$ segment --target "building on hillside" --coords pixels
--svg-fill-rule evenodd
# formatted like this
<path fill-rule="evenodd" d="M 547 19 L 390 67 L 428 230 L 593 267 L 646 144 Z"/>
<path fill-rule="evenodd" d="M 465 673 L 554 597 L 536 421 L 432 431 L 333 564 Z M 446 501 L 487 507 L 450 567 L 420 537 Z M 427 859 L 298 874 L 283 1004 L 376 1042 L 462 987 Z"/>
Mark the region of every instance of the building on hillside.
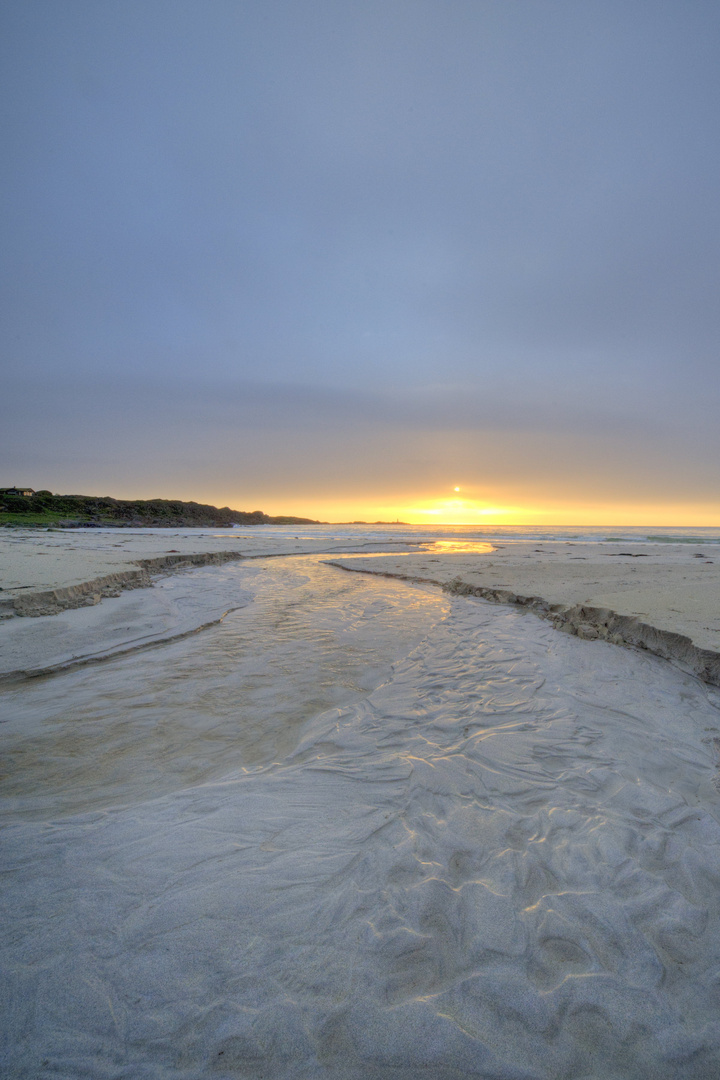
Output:
<path fill-rule="evenodd" d="M 0 496 L 10 495 L 13 496 L 22 496 L 29 497 L 35 494 L 34 489 L 19 487 L 12 487 L 8 488 L 0 488 Z"/>

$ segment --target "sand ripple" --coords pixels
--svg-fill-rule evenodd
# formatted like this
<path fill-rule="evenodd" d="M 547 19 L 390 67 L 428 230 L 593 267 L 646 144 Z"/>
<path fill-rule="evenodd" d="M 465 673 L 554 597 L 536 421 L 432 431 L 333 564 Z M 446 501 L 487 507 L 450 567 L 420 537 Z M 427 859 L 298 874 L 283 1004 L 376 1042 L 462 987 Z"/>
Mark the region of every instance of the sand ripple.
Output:
<path fill-rule="evenodd" d="M 466 1076 L 531 1080 L 705 1079 L 720 1072 L 720 928 L 720 801 L 715 784 L 720 717 L 714 692 L 655 659 L 561 635 L 534 618 L 459 597 L 448 614 L 395 668 L 391 679 L 361 699 L 310 717 L 284 760 L 228 771 L 223 777 L 146 801 L 57 820 L 23 821 L 5 830 L 4 957 L 13 987 L 9 1000 L 12 1040 L 8 1075 L 70 1077 L 309 1077 L 449 1080 Z"/>

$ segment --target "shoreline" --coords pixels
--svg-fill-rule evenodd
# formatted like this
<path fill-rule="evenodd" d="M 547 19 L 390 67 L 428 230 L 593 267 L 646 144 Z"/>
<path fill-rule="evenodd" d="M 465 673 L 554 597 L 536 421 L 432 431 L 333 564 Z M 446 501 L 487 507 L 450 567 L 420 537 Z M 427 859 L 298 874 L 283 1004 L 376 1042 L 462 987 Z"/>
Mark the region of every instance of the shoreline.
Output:
<path fill-rule="evenodd" d="M 176 569 L 222 564 L 232 560 L 301 554 L 329 554 L 378 548 L 378 543 L 370 541 L 354 543 L 340 540 L 260 537 L 245 533 L 228 534 L 226 530 L 139 530 L 118 535 L 118 531 L 74 530 L 51 532 L 28 529 L 15 531 L 12 536 L 0 536 L 0 560 L 3 569 L 0 579 L 0 621 L 14 617 L 52 616 L 68 610 L 93 605 L 130 589 L 151 587 L 157 575 Z M 408 545 L 401 541 L 397 549 L 406 551 Z"/>
<path fill-rule="evenodd" d="M 138 569 L 130 569 L 106 575 L 84 582 L 43 591 L 30 592 L 25 595 L 10 598 L 10 616 L 31 617 L 56 615 L 64 611 L 97 604 L 103 599 L 119 597 L 122 591 L 152 586 L 154 577 L 164 571 L 210 565 L 217 565 L 247 557 L 240 553 L 224 551 L 177 555 L 169 555 L 137 560 Z"/>
<path fill-rule="evenodd" d="M 175 532 L 165 536 L 148 531 L 122 539 L 96 532 L 61 537 L 28 531 L 11 542 L 0 540 L 0 683 L 6 684 L 60 672 L 181 638 L 222 621 L 226 615 L 246 602 L 233 586 L 210 601 L 214 588 L 207 576 L 205 587 L 179 571 L 215 574 L 227 563 L 307 555 L 320 557 L 377 550 L 377 543 L 294 537 L 254 537 L 239 533 L 231 539 L 226 534 Z M 383 549 L 407 550 L 407 544 L 384 544 Z M 228 551 L 228 540 L 237 546 Z"/>
<path fill-rule="evenodd" d="M 582 605 L 568 606 L 550 603 L 542 597 L 519 595 L 508 590 L 471 586 L 459 577 L 445 584 L 432 579 L 343 565 L 340 561 L 333 561 L 328 564 L 349 572 L 372 574 L 420 583 L 437 584 L 446 592 L 457 595 L 474 596 L 496 604 L 504 604 L 522 608 L 551 623 L 556 630 L 588 640 L 603 640 L 616 645 L 643 649 L 672 663 L 710 685 L 720 686 L 720 652 L 697 647 L 688 636 L 669 631 L 662 630 L 635 617 L 622 615 L 610 609 Z"/>
<path fill-rule="evenodd" d="M 711 685 L 720 686 L 720 563 L 682 545 L 672 545 L 548 542 L 539 547 L 535 542 L 519 542 L 482 554 L 423 553 L 404 556 L 401 561 L 392 556 L 368 559 L 351 557 L 332 560 L 332 565 L 344 570 L 379 574 L 435 585 L 452 594 L 475 596 L 490 602 L 520 607 L 551 623 L 557 630 L 588 640 L 599 640 L 649 651 Z"/>
<path fill-rule="evenodd" d="M 234 549 L 228 550 L 229 534 L 174 532 L 128 534 L 118 543 L 117 533 L 51 534 L 28 530 L 9 541 L 0 537 L 5 569 L 0 592 L 0 623 L 16 617 L 42 617 L 94 605 L 129 590 L 151 587 L 158 575 L 187 568 L 217 565 L 236 560 L 308 554 L 328 554 L 328 564 L 340 569 L 435 585 L 452 594 L 475 596 L 490 602 L 522 608 L 551 623 L 557 630 L 588 640 L 599 639 L 652 652 L 711 685 L 720 686 L 720 564 L 698 545 L 553 541 L 519 541 L 484 546 L 484 550 L 452 552 L 440 545 L 419 552 L 402 543 L 394 553 L 364 555 L 360 549 L 381 547 L 379 540 L 357 545 L 341 540 L 233 536 Z"/>

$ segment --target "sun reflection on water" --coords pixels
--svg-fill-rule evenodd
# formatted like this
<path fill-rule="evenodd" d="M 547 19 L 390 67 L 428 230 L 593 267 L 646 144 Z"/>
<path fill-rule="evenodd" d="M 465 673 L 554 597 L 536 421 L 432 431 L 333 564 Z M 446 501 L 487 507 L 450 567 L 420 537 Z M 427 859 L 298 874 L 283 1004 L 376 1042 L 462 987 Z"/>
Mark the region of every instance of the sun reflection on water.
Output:
<path fill-rule="evenodd" d="M 478 554 L 489 553 L 495 550 L 491 543 L 480 541 L 467 541 L 459 539 L 437 540 L 427 550 L 443 554 L 464 552 Z"/>

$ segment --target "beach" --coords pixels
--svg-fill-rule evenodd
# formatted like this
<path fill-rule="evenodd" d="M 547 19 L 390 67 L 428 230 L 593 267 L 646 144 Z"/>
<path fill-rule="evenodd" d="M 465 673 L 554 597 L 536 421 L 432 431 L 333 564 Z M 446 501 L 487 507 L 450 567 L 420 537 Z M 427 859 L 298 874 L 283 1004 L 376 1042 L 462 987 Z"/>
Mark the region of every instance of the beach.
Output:
<path fill-rule="evenodd" d="M 335 565 L 431 582 L 467 595 L 476 595 L 495 602 L 517 604 L 549 619 L 560 629 L 591 640 L 597 638 L 648 649 L 717 685 L 720 681 L 720 559 L 711 545 L 627 543 L 560 542 L 539 544 L 532 541 L 493 546 L 483 554 L 437 551 L 371 560 L 334 560 Z"/>
<path fill-rule="evenodd" d="M 186 529 L 145 529 L 9 530 L 0 540 L 3 563 L 0 605 L 0 614 L 13 615 L 55 614 L 60 611 L 94 603 L 123 589 L 149 586 L 153 572 L 193 565 L 207 565 L 244 557 L 280 555 L 327 550 L 326 540 L 302 540 L 288 535 L 276 540 L 253 535 L 254 530 Z"/>
<path fill-rule="evenodd" d="M 426 582 L 496 602 L 517 604 L 551 620 L 556 627 L 588 639 L 598 638 L 651 650 L 716 685 L 720 683 L 720 550 L 711 543 L 673 543 L 512 540 L 501 542 L 431 539 L 426 543 L 387 533 L 379 543 L 376 537 L 312 536 L 279 529 L 269 536 L 253 530 L 112 530 L 43 531 L 15 530 L 0 542 L 3 570 L 0 591 L 0 617 L 45 615 L 96 604 L 125 590 L 151 586 L 154 574 L 200 565 L 218 564 L 238 559 L 354 550 L 371 552 L 390 548 L 396 555 L 333 559 L 333 563 L 346 569 Z M 34 665 L 33 646 L 17 657 L 17 667 Z M 0 661 L 0 675 L 10 669 Z"/>
<path fill-rule="evenodd" d="M 712 543 L 456 538 L 367 529 L 314 535 L 308 530 L 18 533 L 2 538 L 4 615 L 0 630 L 5 771 L 2 778 L 4 895 L 0 948 L 6 975 L 4 1075 L 15 1077 L 283 1077 L 546 1080 L 704 1079 L 720 1069 L 718 954 L 720 947 L 720 699 L 714 665 L 720 650 L 720 560 Z"/>

